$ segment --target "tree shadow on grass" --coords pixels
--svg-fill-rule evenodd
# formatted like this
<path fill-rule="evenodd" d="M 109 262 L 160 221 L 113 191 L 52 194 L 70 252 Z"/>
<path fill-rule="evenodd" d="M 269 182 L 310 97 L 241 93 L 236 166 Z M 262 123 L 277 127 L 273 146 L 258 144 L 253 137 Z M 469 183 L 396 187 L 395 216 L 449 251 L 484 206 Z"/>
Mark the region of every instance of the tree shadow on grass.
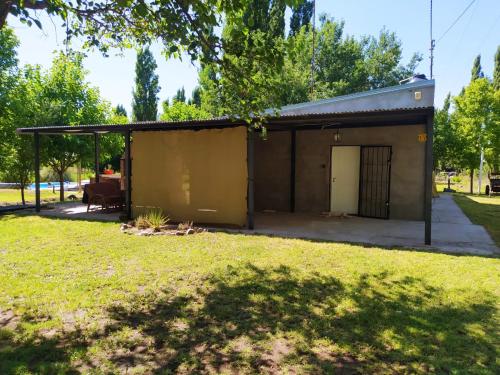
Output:
<path fill-rule="evenodd" d="M 429 285 L 422 278 L 400 277 L 385 272 L 355 276 L 347 284 L 332 276 L 307 273 L 284 266 L 261 268 L 248 264 L 229 268 L 222 273 L 186 281 L 192 287 L 132 296 L 128 301 L 117 303 L 109 308 L 108 317 L 101 328 L 82 342 L 82 336 L 58 336 L 57 340 L 29 341 L 0 352 L 0 362 L 16 364 L 4 368 L 5 374 L 20 367 L 20 357 L 33 372 L 44 373 L 47 363 L 43 353 L 50 353 L 56 363 L 51 369 L 64 368 L 70 370 L 96 370 L 115 373 L 134 371 L 138 373 L 298 373 L 414 373 L 439 372 L 495 373 L 498 331 L 495 325 L 496 300 L 493 295 L 483 294 L 470 303 L 450 301 L 446 291 Z M 77 364 L 71 360 L 71 353 L 81 348 L 87 351 Z"/>
<path fill-rule="evenodd" d="M 140 300 L 125 306 L 115 306 L 111 312 L 114 323 L 107 330 L 116 332 L 125 328 L 138 331 L 145 339 L 150 341 L 156 353 L 154 357 L 142 358 L 142 364 L 153 360 L 159 373 L 163 371 L 204 373 L 211 372 L 280 372 L 286 369 L 311 372 L 336 372 L 353 373 L 371 371 L 423 371 L 449 372 L 461 370 L 482 371 L 495 364 L 495 337 L 484 337 L 469 329 L 468 325 L 481 325 L 488 335 L 495 335 L 493 316 L 495 311 L 494 298 L 485 295 L 481 303 L 462 307 L 447 303 L 444 292 L 428 285 L 422 280 L 410 277 L 395 279 L 386 273 L 363 275 L 352 285 L 345 286 L 337 278 L 315 274 L 304 277 L 284 266 L 265 270 L 248 264 L 245 268 L 230 269 L 226 274 L 208 279 L 191 295 L 173 297 L 167 293 L 151 304 Z M 129 365 L 137 365 L 132 354 Z"/>

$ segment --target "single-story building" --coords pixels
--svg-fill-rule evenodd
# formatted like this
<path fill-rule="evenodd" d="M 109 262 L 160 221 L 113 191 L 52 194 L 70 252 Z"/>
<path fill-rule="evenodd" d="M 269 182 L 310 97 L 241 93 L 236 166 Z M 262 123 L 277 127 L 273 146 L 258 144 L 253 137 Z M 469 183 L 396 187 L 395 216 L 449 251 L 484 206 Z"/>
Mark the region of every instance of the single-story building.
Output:
<path fill-rule="evenodd" d="M 120 132 L 125 135 L 126 205 L 128 216 L 133 217 L 152 208 L 161 208 L 172 220 L 253 228 L 255 211 L 346 214 L 383 219 L 426 220 L 425 242 L 430 244 L 432 177 L 432 147 L 434 80 L 417 80 L 411 83 L 328 99 L 281 107 L 279 116 L 271 115 L 266 125 L 266 135 L 249 131 L 245 123 L 228 118 L 175 122 L 145 122 L 122 125 L 93 125 L 20 128 L 18 133 L 34 133 L 37 151 L 41 135 L 64 134 L 90 134 L 95 136 L 97 156 L 99 133 Z M 36 151 L 36 179 L 39 183 L 39 159 Z"/>

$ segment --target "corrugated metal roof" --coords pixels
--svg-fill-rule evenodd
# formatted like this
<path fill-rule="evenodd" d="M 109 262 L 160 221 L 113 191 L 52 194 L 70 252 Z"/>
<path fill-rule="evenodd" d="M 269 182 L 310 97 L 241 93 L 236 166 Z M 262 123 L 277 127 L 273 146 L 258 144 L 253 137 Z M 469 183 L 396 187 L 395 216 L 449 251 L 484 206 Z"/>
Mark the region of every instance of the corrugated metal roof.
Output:
<path fill-rule="evenodd" d="M 426 80 L 412 83 L 371 90 L 363 92 L 341 96 L 285 106 L 279 110 L 281 115 L 294 114 L 329 113 L 360 112 L 382 110 L 392 110 L 404 108 L 412 109 L 432 107 L 434 103 L 434 94 L 435 84 L 434 80 Z"/>
<path fill-rule="evenodd" d="M 52 126 L 21 128 L 17 129 L 18 133 L 32 133 L 36 131 L 43 133 L 90 133 L 102 131 L 105 132 L 117 132 L 129 130 L 138 131 L 156 129 L 189 129 L 220 128 L 240 126 L 246 125 L 244 121 L 227 117 L 221 117 L 209 119 L 177 121 L 149 121 L 121 124 L 95 124 L 68 126 Z M 432 110 L 432 107 L 424 107 L 420 108 L 401 108 L 386 110 L 381 109 L 352 112 L 353 111 L 325 113 L 287 114 L 274 117 L 269 117 L 267 121 L 269 125 L 281 125 L 295 121 L 309 122 L 312 124 L 316 122 L 328 120 L 345 121 L 349 120 L 351 122 L 361 118 L 368 119 L 383 116 L 391 117 L 408 115 L 409 116 L 419 116 Z"/>
<path fill-rule="evenodd" d="M 434 96 L 434 80 L 429 80 L 384 88 L 332 98 L 285 106 L 278 111 L 278 115 L 273 111 L 267 110 L 268 117 L 267 122 L 276 124 L 298 119 L 311 120 L 356 115 L 373 115 L 398 113 L 432 109 Z M 194 129 L 201 128 L 218 128 L 246 125 L 243 120 L 226 116 L 216 118 L 172 121 L 147 121 L 124 124 L 95 124 L 72 126 L 48 126 L 16 129 L 20 133 L 31 133 L 35 131 L 48 131 L 72 133 L 85 133 L 103 131 L 118 131 L 130 129 L 136 131 L 143 129 L 173 129 L 189 127 Z M 419 92 L 419 99 L 414 95 Z"/>

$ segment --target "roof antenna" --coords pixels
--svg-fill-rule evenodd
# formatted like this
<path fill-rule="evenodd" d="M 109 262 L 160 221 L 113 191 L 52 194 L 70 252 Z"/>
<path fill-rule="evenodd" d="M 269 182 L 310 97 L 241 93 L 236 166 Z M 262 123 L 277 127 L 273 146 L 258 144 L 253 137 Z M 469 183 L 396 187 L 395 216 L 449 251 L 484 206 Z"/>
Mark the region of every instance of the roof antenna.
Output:
<path fill-rule="evenodd" d="M 434 56 L 435 40 L 433 38 L 433 0 L 430 0 L 430 37 L 431 41 L 430 48 L 430 78 L 432 81 L 433 77 L 433 74 Z"/>
<path fill-rule="evenodd" d="M 314 93 L 314 86 L 315 82 L 314 78 L 315 62 L 315 36 L 316 32 L 315 27 L 315 18 L 316 2 L 317 1 L 313 0 L 313 4 L 312 15 L 313 19 L 312 24 L 312 46 L 311 67 L 311 95 L 315 94 Z"/>

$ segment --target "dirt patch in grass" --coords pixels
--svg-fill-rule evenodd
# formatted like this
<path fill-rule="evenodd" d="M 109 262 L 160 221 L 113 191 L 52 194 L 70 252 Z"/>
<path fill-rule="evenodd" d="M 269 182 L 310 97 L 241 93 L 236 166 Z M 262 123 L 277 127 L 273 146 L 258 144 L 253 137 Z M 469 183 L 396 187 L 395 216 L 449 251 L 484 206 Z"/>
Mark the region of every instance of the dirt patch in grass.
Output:
<path fill-rule="evenodd" d="M 0 328 L 11 329 L 15 329 L 19 323 L 21 319 L 17 316 L 16 316 L 13 310 L 8 310 L 4 311 L 0 309 Z"/>

